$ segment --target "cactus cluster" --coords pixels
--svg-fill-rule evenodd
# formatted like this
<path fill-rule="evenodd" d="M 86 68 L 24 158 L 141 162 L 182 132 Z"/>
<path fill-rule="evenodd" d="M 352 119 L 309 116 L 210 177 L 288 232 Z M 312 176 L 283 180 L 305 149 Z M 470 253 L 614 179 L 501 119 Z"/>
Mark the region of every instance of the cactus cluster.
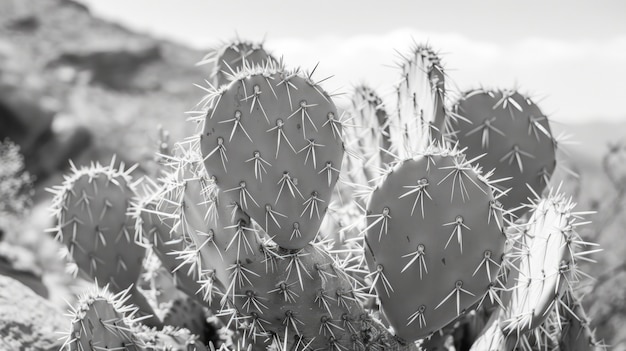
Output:
<path fill-rule="evenodd" d="M 520 92 L 476 90 L 452 102 L 445 88 L 446 75 L 437 53 L 427 45 L 416 46 L 401 64 L 401 79 L 396 89 L 396 109 L 389 114 L 375 91 L 363 85 L 355 89 L 352 105 L 343 116 L 312 74 L 287 68 L 256 44 L 237 40 L 206 56 L 201 63 L 214 64 L 212 78 L 203 88 L 206 93 L 190 119 L 198 124 L 197 134 L 175 144 L 159 146 L 160 177 L 133 180 L 129 170 L 108 166 L 74 167 L 62 186 L 54 188 L 57 234 L 79 271 L 118 295 L 114 297 L 100 290 L 80 301 L 65 345 L 70 351 L 93 348 L 153 350 L 177 349 L 298 350 L 437 350 L 453 340 L 449 336 L 469 324 L 474 350 L 560 350 L 601 348 L 582 307 L 577 284 L 585 277 L 578 264 L 599 250 L 575 233 L 582 214 L 573 212 L 573 203 L 555 189 L 542 197 L 555 166 L 554 142 L 546 116 Z M 169 304 L 169 311 L 159 311 L 137 286 L 143 262 L 158 260 L 181 299 Z M 210 311 L 231 340 L 218 342 L 202 336 L 206 314 L 197 311 Z M 123 308 L 121 300 L 132 303 L 136 309 Z"/>

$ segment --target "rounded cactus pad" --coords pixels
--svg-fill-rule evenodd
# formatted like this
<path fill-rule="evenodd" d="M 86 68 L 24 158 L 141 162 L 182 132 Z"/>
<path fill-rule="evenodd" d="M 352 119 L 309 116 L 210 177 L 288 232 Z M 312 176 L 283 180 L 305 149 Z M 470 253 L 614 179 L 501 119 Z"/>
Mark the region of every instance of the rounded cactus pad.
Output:
<path fill-rule="evenodd" d="M 108 283 L 113 291 L 120 291 L 134 284 L 139 277 L 145 252 L 145 248 L 135 243 L 133 234 L 134 221 L 127 213 L 131 201 L 136 195 L 135 186 L 130 175 L 132 168 L 126 170 L 113 168 L 113 160 L 111 166 L 102 166 L 98 164 L 78 169 L 72 165 L 72 174 L 67 176 L 63 184 L 53 189 L 55 195 L 52 206 L 57 218 L 57 238 L 65 244 L 69 254 L 79 270 L 90 279 L 94 279 L 103 285 Z"/>
<path fill-rule="evenodd" d="M 517 91 L 501 90 L 494 91 L 481 89 L 468 92 L 455 104 L 453 116 L 458 117 L 451 121 L 458 144 L 465 149 L 465 153 L 471 158 L 482 156 L 477 162 L 486 171 L 494 170 L 494 178 L 502 179 L 509 178 L 498 185 L 502 190 L 507 189 L 506 195 L 499 198 L 505 209 L 518 216 L 524 213 L 527 208 L 520 205 L 534 197 L 533 192 L 539 194 L 545 189 L 556 166 L 555 149 L 556 144 L 547 118 L 533 101 Z"/>
<path fill-rule="evenodd" d="M 242 72 L 226 87 L 214 92 L 210 98 L 212 108 L 207 112 L 200 143 L 205 166 L 227 204 L 235 203 L 268 233 L 271 238 L 283 248 L 296 249 L 304 247 L 316 236 L 338 177 L 343 156 L 342 131 L 336 108 L 329 95 L 307 76 L 271 65 Z"/>
<path fill-rule="evenodd" d="M 385 315 L 399 336 L 408 340 L 416 340 L 425 337 L 453 321 L 467 309 L 493 292 L 505 243 L 500 205 L 494 200 L 493 191 L 488 179 L 477 172 L 460 152 L 434 148 L 421 156 L 399 162 L 384 178 L 372 193 L 367 209 L 367 226 L 365 254 L 370 270 L 370 275 L 379 297 Z"/>

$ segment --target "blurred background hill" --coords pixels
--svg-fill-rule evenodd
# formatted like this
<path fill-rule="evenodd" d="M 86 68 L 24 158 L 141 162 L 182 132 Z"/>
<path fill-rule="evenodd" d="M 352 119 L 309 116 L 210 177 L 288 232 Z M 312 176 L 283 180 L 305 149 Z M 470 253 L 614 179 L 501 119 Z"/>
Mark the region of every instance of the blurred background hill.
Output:
<path fill-rule="evenodd" d="M 142 163 L 138 173 L 148 173 L 158 142 L 158 124 L 171 133 L 171 141 L 179 140 L 192 133 L 195 127 L 185 120 L 185 111 L 191 111 L 204 93 L 193 84 L 203 85 L 212 67 L 195 65 L 208 51 L 130 30 L 121 25 L 93 16 L 87 6 L 71 0 L 1 0 L 0 5 L 0 141 L 8 138 L 21 147 L 27 172 L 35 177 L 34 204 L 31 212 L 9 225 L 0 223 L 5 242 L 25 248 L 23 256 L 10 259 L 24 263 L 27 270 L 43 278 L 49 300 L 64 309 L 63 299 L 69 299 L 75 282 L 65 274 L 56 253 L 58 245 L 42 230 L 52 224 L 46 212 L 50 197 L 44 188 L 60 183 L 71 158 L 79 166 L 95 161 L 107 164 L 115 153 L 125 164 Z M 624 189 L 617 189 L 607 176 L 602 160 L 609 151 L 609 144 L 626 139 L 626 115 L 609 122 L 599 115 L 587 117 L 588 122 L 572 124 L 553 123 L 554 134 L 567 133 L 576 144 L 564 144 L 563 164 L 577 173 L 577 178 L 561 169 L 555 177 L 554 182 L 564 181 L 563 187 L 575 197 L 581 211 L 594 210 L 599 213 L 587 216 L 595 223 L 581 230 L 587 239 L 600 242 L 605 251 L 593 257 L 600 263 L 584 268 L 599 281 L 590 283 L 586 300 L 600 336 L 609 344 L 625 346 L 626 296 L 626 259 Z M 226 38 L 213 38 L 216 43 Z"/>

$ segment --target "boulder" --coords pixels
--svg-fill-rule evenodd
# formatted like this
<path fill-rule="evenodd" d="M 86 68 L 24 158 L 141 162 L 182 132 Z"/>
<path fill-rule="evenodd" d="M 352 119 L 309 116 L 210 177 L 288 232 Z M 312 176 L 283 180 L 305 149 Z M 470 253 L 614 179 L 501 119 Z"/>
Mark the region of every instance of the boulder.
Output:
<path fill-rule="evenodd" d="M 49 302 L 18 281 L 10 277 L 0 275 L 0 336 L 0 350 L 48 351 L 59 350 L 62 343 L 57 332 L 65 328 L 69 329 L 70 323 L 69 319 Z"/>

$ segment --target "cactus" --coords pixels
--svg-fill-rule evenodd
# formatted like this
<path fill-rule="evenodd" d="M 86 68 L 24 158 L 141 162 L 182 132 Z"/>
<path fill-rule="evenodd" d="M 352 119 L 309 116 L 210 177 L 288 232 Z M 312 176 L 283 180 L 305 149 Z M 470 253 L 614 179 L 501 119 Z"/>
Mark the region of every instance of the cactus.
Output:
<path fill-rule="evenodd" d="M 541 193 L 547 186 L 556 165 L 555 151 L 556 142 L 552 135 L 548 119 L 531 99 L 516 91 L 506 90 L 489 90 L 477 89 L 466 93 L 455 103 L 452 116 L 457 116 L 450 123 L 454 131 L 454 138 L 470 158 L 481 156 L 476 162 L 486 170 L 493 170 L 496 178 L 508 180 L 499 185 L 506 195 L 499 198 L 505 208 L 518 217 L 529 208 L 521 205 L 533 198 L 533 193 Z"/>
<path fill-rule="evenodd" d="M 492 187 L 487 177 L 481 176 L 457 150 L 433 150 L 422 156 L 401 162 L 389 172 L 379 186 L 374 190 L 368 205 L 368 222 L 365 253 L 373 280 L 385 314 L 398 335 L 407 340 L 421 339 L 448 324 L 492 291 L 499 267 L 505 239 L 500 209 L 494 199 Z"/>
<path fill-rule="evenodd" d="M 244 71 L 226 87 L 212 93 L 213 106 L 207 113 L 200 142 L 206 168 L 228 203 L 235 203 L 268 233 L 275 242 L 283 248 L 296 249 L 304 247 L 316 236 L 339 174 L 343 153 L 341 137 L 341 128 L 338 122 L 336 107 L 328 95 L 307 76 L 302 76 L 297 72 L 290 72 L 279 66 L 269 65 Z"/>
<path fill-rule="evenodd" d="M 209 308 L 230 329 L 232 340 L 223 343 L 219 349 L 274 350 L 395 350 L 438 349 L 463 339 L 464 350 L 475 341 L 473 350 L 520 350 L 574 348 L 578 331 L 586 336 L 586 347 L 599 347 L 576 293 L 577 282 L 584 277 L 578 263 L 597 251 L 575 233 L 580 214 L 572 212 L 573 204 L 557 191 L 540 198 L 542 188 L 519 174 L 499 174 L 500 168 L 483 163 L 483 159 L 510 160 L 491 149 L 485 151 L 465 144 L 462 138 L 479 134 L 478 147 L 494 145 L 492 134 L 506 134 L 538 163 L 520 162 L 522 151 L 510 158 L 518 170 L 530 171 L 546 184 L 553 167 L 554 142 L 544 116 L 518 93 L 499 92 L 467 94 L 451 114 L 446 105 L 445 74 L 435 51 L 418 44 L 402 65 L 402 81 L 396 88 L 398 103 L 395 113 L 387 116 L 374 92 L 363 86 L 356 89 L 354 105 L 349 113 L 356 126 L 345 130 L 350 159 L 343 166 L 345 117 L 339 117 L 331 97 L 308 75 L 288 70 L 248 43 L 238 42 L 202 60 L 216 62 L 216 77 L 190 120 L 197 122 L 202 132 L 160 152 L 163 176 L 154 182 L 145 178 L 144 196 L 136 197 L 131 172 L 97 165 L 78 171 L 55 190 L 59 238 L 66 242 L 83 272 L 116 286 L 134 286 L 146 248 L 154 252 L 188 298 L 172 304 L 160 330 L 145 327 L 110 308 L 103 313 L 123 326 L 124 332 L 106 334 L 111 327 L 86 312 L 75 318 L 95 327 L 88 333 L 72 333 L 65 345 L 76 344 L 78 335 L 91 341 L 108 334 L 105 347 L 134 347 L 139 350 L 206 349 L 184 326 L 201 334 L 204 308 Z M 85 258 L 82 250 L 109 256 L 111 240 L 101 232 L 114 226 L 125 246 L 115 250 L 138 261 L 132 272 L 97 270 L 100 266 Z M 482 130 L 463 132 L 474 98 L 496 102 L 478 104 L 503 119 L 502 126 L 481 121 Z M 530 220 L 517 207 L 532 195 Z M 349 172 L 345 186 L 334 192 L 340 171 Z M 529 186 L 530 195 L 514 195 L 520 186 Z M 133 298 L 141 292 L 131 287 L 124 291 Z M 521 217 L 516 224 L 510 223 L 508 213 Z M 510 189 L 498 186 L 511 176 Z M 341 238 L 339 243 L 326 242 L 327 237 Z M 550 152 L 534 157 L 545 146 Z M 456 135 L 459 147 L 449 143 Z M 362 221 L 356 218 L 366 205 Z"/>

